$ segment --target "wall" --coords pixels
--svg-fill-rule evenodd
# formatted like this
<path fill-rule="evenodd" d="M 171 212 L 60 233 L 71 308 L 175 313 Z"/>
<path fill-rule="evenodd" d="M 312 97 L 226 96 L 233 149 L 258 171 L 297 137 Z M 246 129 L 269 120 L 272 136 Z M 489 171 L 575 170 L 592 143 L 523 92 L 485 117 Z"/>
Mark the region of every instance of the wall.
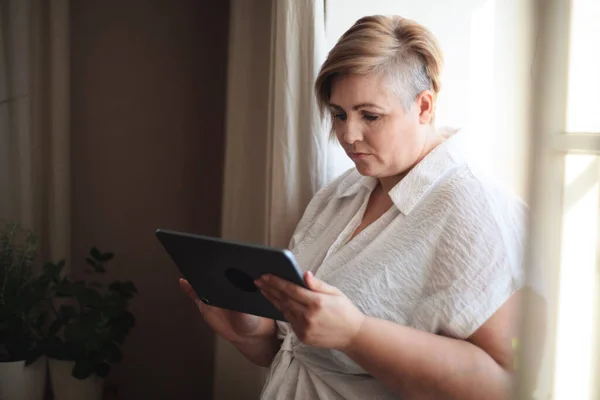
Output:
<path fill-rule="evenodd" d="M 212 235 L 219 235 L 223 164 L 228 20 L 228 2 L 136 0 L 132 1 L 105 0 L 93 2 L 71 1 L 72 191 L 72 256 L 81 261 L 91 244 L 116 252 L 116 258 L 107 275 L 110 279 L 133 280 L 140 291 L 132 306 L 138 323 L 124 346 L 124 362 L 112 371 L 109 381 L 118 388 L 120 399 L 211 398 L 213 376 L 214 336 L 204 325 L 193 304 L 179 291 L 177 271 L 154 237 L 155 228 L 163 227 Z"/>

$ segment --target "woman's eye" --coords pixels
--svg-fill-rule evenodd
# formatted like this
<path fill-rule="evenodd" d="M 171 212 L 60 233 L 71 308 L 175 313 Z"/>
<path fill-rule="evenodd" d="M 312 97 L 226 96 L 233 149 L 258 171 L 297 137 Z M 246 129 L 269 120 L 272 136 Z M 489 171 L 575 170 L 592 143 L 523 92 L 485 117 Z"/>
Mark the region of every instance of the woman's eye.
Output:
<path fill-rule="evenodd" d="M 344 121 L 346 120 L 346 116 L 343 114 L 334 114 L 333 117 L 334 120 L 339 120 Z"/>
<path fill-rule="evenodd" d="M 376 121 L 379 117 L 375 115 L 372 115 L 364 114 L 363 117 L 366 120 L 372 122 L 372 121 Z"/>

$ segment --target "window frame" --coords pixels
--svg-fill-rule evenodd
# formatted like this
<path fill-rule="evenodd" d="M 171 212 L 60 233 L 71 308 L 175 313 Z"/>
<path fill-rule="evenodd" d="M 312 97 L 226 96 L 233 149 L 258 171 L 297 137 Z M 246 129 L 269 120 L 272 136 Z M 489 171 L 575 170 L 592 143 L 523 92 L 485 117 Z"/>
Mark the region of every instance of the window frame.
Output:
<path fill-rule="evenodd" d="M 553 393 L 556 374 L 557 334 L 558 326 L 558 306 L 560 302 L 560 284 L 563 216 L 563 197 L 564 193 L 565 157 L 570 154 L 600 155 L 600 132 L 567 132 L 568 91 L 569 79 L 572 6 L 572 0 L 532 0 L 532 17 L 536 40 L 535 56 L 532 71 L 532 125 L 530 171 L 530 206 L 529 241 L 527 265 L 541 263 L 546 277 L 548 308 L 546 360 L 550 376 L 542 377 L 539 382 L 552 395 L 548 398 L 555 398 Z M 522 331 L 521 337 L 526 338 L 525 332 L 541 328 L 533 325 L 536 318 L 531 318 L 531 304 L 525 304 L 521 327 Z M 525 390 L 532 386 L 531 377 L 521 372 L 518 387 L 519 398 L 527 398 Z M 519 349 L 519 358 L 534 357 L 534 343 L 523 342 Z M 591 382 L 590 393 L 598 393 L 599 387 L 597 382 Z"/>

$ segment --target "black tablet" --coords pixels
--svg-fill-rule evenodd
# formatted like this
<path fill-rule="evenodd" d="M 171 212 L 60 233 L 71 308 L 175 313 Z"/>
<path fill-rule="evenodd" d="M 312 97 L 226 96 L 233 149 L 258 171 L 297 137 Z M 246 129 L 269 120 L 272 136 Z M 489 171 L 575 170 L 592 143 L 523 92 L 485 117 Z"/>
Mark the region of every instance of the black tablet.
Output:
<path fill-rule="evenodd" d="M 217 238 L 166 230 L 158 229 L 156 235 L 183 275 L 189 282 L 201 300 L 207 304 L 217 307 L 283 321 L 284 317 L 260 292 L 253 281 L 265 274 L 272 274 L 306 288 L 302 272 L 296 262 L 292 253 L 288 250 L 234 242 Z"/>

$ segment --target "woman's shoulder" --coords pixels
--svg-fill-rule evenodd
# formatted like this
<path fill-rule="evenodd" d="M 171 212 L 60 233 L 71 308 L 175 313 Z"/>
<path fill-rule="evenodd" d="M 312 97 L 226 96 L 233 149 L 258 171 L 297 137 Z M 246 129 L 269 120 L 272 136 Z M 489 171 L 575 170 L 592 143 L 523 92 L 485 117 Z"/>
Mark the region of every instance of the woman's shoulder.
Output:
<path fill-rule="evenodd" d="M 439 228 L 442 236 L 448 239 L 444 242 L 451 247 L 460 246 L 476 251 L 488 252 L 492 250 L 488 246 L 494 246 L 494 252 L 500 251 L 513 254 L 509 258 L 520 259 L 523 255 L 526 233 L 528 210 L 526 205 L 519 197 L 490 177 L 481 174 L 471 169 L 468 165 L 464 165 L 449 176 L 439 188 L 439 192 L 434 202 L 438 203 L 433 208 L 442 210 L 443 215 L 439 219 L 440 223 Z"/>
<path fill-rule="evenodd" d="M 463 129 L 453 130 L 447 129 L 441 131 L 450 137 L 449 146 L 453 155 L 456 159 L 455 168 L 441 182 L 437 189 L 448 197 L 456 204 L 463 207 L 494 207 L 500 205 L 516 209 L 525 209 L 526 205 L 508 186 L 490 172 L 486 164 L 482 163 L 481 157 L 477 156 L 467 144 L 469 133 Z"/>
<path fill-rule="evenodd" d="M 525 212 L 527 208 L 526 203 L 518 196 L 498 180 L 467 163 L 465 163 L 452 174 L 448 178 L 440 187 L 439 189 L 456 208 L 460 208 L 466 212 L 471 212 L 477 210 L 483 210 L 490 211 L 494 213 L 502 213 L 507 212 L 520 214 Z"/>

